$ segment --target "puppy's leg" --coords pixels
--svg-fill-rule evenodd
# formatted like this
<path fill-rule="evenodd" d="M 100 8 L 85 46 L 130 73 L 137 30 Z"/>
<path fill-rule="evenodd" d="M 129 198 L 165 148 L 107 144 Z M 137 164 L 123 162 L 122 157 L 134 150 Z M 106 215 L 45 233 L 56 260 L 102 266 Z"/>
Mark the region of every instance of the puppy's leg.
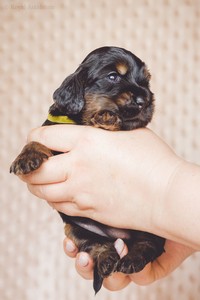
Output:
<path fill-rule="evenodd" d="M 118 264 L 117 269 L 118 272 L 122 272 L 126 274 L 129 274 L 139 272 L 145 267 L 148 263 L 153 261 L 158 257 L 164 252 L 164 246 L 165 240 L 162 238 L 155 236 L 152 235 L 151 239 L 143 239 L 135 240 L 132 245 L 129 245 L 129 249 L 128 254 L 121 259 Z"/>
<path fill-rule="evenodd" d="M 30 142 L 23 148 L 21 152 L 17 157 L 12 164 L 10 168 L 10 173 L 13 173 L 12 172 L 17 175 L 23 175 L 28 174 L 35 170 L 39 168 L 43 162 L 53 155 L 53 153 L 45 146 L 37 142 Z"/>
<path fill-rule="evenodd" d="M 90 121 L 90 125 L 100 128 L 113 131 L 120 130 L 122 127 L 122 121 L 118 115 L 118 114 L 112 111 L 103 110 L 103 111 L 98 112 L 92 117 Z"/>
<path fill-rule="evenodd" d="M 113 243 L 109 242 L 105 242 L 105 243 L 101 245 L 97 245 L 92 248 L 90 252 L 89 252 L 94 261 L 94 280 L 93 285 L 95 292 L 95 294 L 100 290 L 103 282 L 103 279 L 109 276 L 114 272 L 116 272 L 116 270 L 117 264 L 120 258 L 115 249 Z"/>
<path fill-rule="evenodd" d="M 65 224 L 65 232 L 66 236 L 73 240 L 79 250 L 79 252 L 82 251 L 89 253 L 92 258 L 94 262 L 94 277 L 93 286 L 96 294 L 100 290 L 103 282 L 103 279 L 107 277 L 112 273 L 116 271 L 117 264 L 120 258 L 116 251 L 114 246 L 114 242 L 112 242 L 106 238 L 95 234 L 78 226 L 74 224 Z"/>

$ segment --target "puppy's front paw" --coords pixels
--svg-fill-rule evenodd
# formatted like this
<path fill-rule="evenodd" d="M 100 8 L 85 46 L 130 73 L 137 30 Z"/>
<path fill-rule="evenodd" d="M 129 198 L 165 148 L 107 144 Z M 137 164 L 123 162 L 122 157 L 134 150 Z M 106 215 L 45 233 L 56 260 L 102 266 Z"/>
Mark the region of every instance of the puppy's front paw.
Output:
<path fill-rule="evenodd" d="M 43 162 L 45 160 L 48 158 L 44 153 L 36 152 L 31 152 L 27 154 L 24 153 L 19 155 L 16 159 L 12 164 L 10 168 L 10 173 L 12 173 L 12 172 L 17 175 L 24 175 L 29 173 L 39 168 Z"/>
<path fill-rule="evenodd" d="M 10 173 L 12 173 L 12 172 L 17 175 L 23 175 L 28 174 L 37 169 L 41 166 L 41 164 L 51 156 L 52 156 L 52 152 L 47 148 L 43 145 L 35 142 L 30 143 L 24 147 L 22 151 L 16 159 L 15 159 L 10 168 Z"/>
<path fill-rule="evenodd" d="M 113 131 L 118 130 L 120 130 L 122 126 L 122 122 L 118 115 L 116 113 L 109 111 L 101 111 L 97 113 L 96 113 L 90 121 L 92 126 L 104 129 Z"/>

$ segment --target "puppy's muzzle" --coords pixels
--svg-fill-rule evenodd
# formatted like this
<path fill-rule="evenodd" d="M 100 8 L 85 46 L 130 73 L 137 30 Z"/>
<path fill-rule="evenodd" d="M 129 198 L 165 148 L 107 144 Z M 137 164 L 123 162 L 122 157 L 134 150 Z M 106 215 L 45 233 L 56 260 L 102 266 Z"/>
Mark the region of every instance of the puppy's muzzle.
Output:
<path fill-rule="evenodd" d="M 132 119 L 139 114 L 140 110 L 138 106 L 134 105 L 130 105 L 130 106 L 120 108 L 120 112 L 124 119 L 129 120 L 127 119 Z"/>
<path fill-rule="evenodd" d="M 142 97 L 138 97 L 135 99 L 131 99 L 130 103 L 129 103 L 125 105 L 120 107 L 120 113 L 122 114 L 123 118 L 127 120 L 132 119 L 138 115 L 141 111 L 145 105 L 145 101 Z"/>

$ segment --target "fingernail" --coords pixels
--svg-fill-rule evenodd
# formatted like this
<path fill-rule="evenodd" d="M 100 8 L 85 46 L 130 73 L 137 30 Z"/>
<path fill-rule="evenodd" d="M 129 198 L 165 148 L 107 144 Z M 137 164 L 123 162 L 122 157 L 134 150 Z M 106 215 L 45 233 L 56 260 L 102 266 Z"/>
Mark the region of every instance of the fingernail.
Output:
<path fill-rule="evenodd" d="M 122 252 L 124 248 L 124 244 L 125 245 L 123 240 L 121 239 L 117 239 L 114 244 L 114 246 L 118 254 L 121 255 Z"/>
<path fill-rule="evenodd" d="M 87 254 L 85 254 L 81 253 L 78 258 L 78 264 L 82 267 L 86 267 L 89 263 L 89 259 Z"/>
<path fill-rule="evenodd" d="M 75 245 L 72 243 L 74 242 L 68 241 L 67 240 L 66 247 L 67 252 L 70 252 L 71 253 L 75 251 L 76 249 Z"/>

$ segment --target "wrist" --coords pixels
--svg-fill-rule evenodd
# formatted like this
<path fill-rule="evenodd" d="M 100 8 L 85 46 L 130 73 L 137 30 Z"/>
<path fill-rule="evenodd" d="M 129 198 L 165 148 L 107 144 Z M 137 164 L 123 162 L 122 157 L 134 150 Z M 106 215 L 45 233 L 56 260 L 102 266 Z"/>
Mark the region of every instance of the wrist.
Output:
<path fill-rule="evenodd" d="M 182 166 L 185 162 L 180 158 L 173 153 L 171 155 L 162 160 L 158 167 L 158 170 L 154 170 L 157 176 L 152 176 L 152 196 L 153 201 L 151 201 L 151 208 L 149 222 L 150 231 L 158 235 L 169 239 L 169 236 L 171 236 L 168 231 L 169 229 L 169 220 L 171 213 L 169 210 L 169 205 L 177 195 L 174 187 L 175 185 L 175 178 L 181 173 Z"/>
<path fill-rule="evenodd" d="M 167 238 L 172 240 L 183 244 L 198 250 L 200 249 L 200 242 L 199 235 L 200 237 L 199 220 L 199 194 L 200 172 L 200 168 L 192 163 L 189 163 L 183 160 L 179 160 L 179 162 L 172 173 L 168 181 L 165 192 L 159 202 L 154 220 L 155 231 L 159 234 Z"/>

